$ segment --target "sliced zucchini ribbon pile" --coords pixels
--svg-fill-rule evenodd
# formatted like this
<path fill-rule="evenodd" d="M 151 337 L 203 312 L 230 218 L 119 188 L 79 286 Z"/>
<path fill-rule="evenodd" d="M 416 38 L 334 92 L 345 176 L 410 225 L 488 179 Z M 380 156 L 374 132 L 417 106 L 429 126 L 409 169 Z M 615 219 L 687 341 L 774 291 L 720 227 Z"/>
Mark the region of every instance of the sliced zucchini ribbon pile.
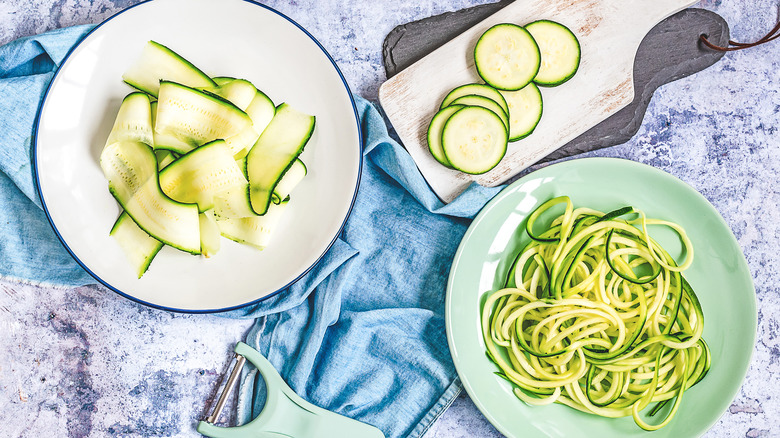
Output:
<path fill-rule="evenodd" d="M 138 90 L 125 97 L 100 158 L 101 166 L 109 184 L 109 189 L 123 210 L 111 231 L 140 279 L 164 244 L 194 254 L 210 257 L 220 249 L 220 236 L 261 249 L 267 246 L 294 189 L 307 173 L 307 168 L 299 157 L 314 132 L 315 117 L 300 112 L 285 103 L 276 106 L 270 98 L 247 80 L 227 77 L 210 77 L 176 53 L 159 43 L 150 41 L 144 48 L 140 58 L 123 76 L 124 82 Z"/>

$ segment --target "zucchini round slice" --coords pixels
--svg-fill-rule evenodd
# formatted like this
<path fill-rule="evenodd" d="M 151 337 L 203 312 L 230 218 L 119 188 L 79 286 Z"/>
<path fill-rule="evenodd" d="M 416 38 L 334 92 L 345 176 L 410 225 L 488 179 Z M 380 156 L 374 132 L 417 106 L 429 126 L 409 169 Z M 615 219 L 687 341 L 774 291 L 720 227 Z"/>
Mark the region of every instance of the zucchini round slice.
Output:
<path fill-rule="evenodd" d="M 453 168 L 469 174 L 483 174 L 494 168 L 506 154 L 508 136 L 507 131 L 501 119 L 494 112 L 479 106 L 470 106 L 461 109 L 451 116 L 446 122 L 442 131 L 442 148 L 447 159 Z"/>
<path fill-rule="evenodd" d="M 484 33 L 477 42 L 474 52 L 475 65 L 478 73 L 487 84 L 497 89 L 512 91 L 521 89 L 536 78 L 541 62 L 541 55 L 539 47 L 530 33 L 522 27 L 513 24 L 505 23 L 493 26 Z"/>
<path fill-rule="evenodd" d="M 541 54 L 541 65 L 539 71 L 534 80 L 538 84 L 544 86 L 556 86 L 564 83 L 573 77 L 579 68 L 581 56 L 581 48 L 578 40 L 571 30 L 559 23 L 547 20 L 541 20 L 529 24 L 524 27 L 532 35 L 539 47 Z"/>
<path fill-rule="evenodd" d="M 500 105 L 505 114 L 509 114 L 509 108 L 507 103 L 504 98 L 498 90 L 490 86 L 483 84 L 467 84 L 453 89 L 444 99 L 440 107 L 442 109 L 450 105 L 455 100 L 461 97 L 469 95 L 479 95 L 491 99 Z"/>
<path fill-rule="evenodd" d="M 539 123 L 541 119 L 543 111 L 543 103 L 541 91 L 536 84 L 532 83 L 522 89 L 515 91 L 501 91 L 505 98 L 509 106 L 509 123 L 510 129 L 509 140 L 510 142 L 522 139 L 530 135 Z"/>
<path fill-rule="evenodd" d="M 448 119 L 456 112 L 465 107 L 462 105 L 450 105 L 442 109 L 434 115 L 429 126 L 427 134 L 427 140 L 429 149 L 432 155 L 438 162 L 447 167 L 452 168 L 443 151 L 441 141 L 443 128 Z"/>
<path fill-rule="evenodd" d="M 509 131 L 509 119 L 508 114 L 503 111 L 500 105 L 491 99 L 481 96 L 471 95 L 469 96 L 464 96 L 454 100 L 451 105 L 478 106 L 489 110 L 495 113 L 500 119 L 504 125 L 508 133 Z"/>

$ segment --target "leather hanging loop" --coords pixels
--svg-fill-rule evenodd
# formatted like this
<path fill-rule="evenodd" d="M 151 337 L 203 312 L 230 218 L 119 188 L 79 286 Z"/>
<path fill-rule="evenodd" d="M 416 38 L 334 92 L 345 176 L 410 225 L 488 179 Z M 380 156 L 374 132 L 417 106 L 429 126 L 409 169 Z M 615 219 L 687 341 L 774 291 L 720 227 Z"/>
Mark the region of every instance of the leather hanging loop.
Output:
<path fill-rule="evenodd" d="M 708 40 L 707 35 L 701 35 L 700 38 L 701 43 L 713 50 L 725 52 L 737 51 L 758 46 L 772 41 L 776 39 L 780 38 L 780 19 L 772 30 L 763 37 L 757 41 L 752 43 L 742 43 L 731 40 L 728 41 L 728 46 L 719 46 L 712 43 Z"/>

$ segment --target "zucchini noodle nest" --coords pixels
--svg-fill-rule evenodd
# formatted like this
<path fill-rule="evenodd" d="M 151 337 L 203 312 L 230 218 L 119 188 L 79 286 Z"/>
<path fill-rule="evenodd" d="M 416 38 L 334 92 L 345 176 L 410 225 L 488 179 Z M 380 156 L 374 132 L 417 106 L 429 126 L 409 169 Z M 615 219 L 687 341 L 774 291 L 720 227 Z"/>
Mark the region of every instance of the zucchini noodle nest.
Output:
<path fill-rule="evenodd" d="M 529 216 L 525 229 L 531 240 L 514 261 L 504 289 L 489 294 L 483 307 L 481 323 L 488 356 L 500 369 L 496 374 L 512 383 L 516 397 L 531 405 L 564 404 L 581 411 L 612 418 L 632 415 L 638 426 L 646 430 L 656 430 L 668 424 L 679 407 L 684 391 L 703 379 L 710 367 L 710 350 L 702 338 L 703 312 L 694 291 L 681 274 L 693 261 L 693 247 L 684 230 L 675 223 L 648 218 L 640 211 L 626 207 L 607 214 L 587 208 L 574 208 L 569 197 L 558 197 L 545 202 Z M 647 233 L 649 224 L 670 227 L 680 236 L 687 259 L 680 265 Z M 565 210 L 542 232 L 534 225 L 542 214 L 559 204 L 565 204 Z M 673 401 L 664 421 L 650 425 L 638 414 L 652 403 L 657 402 L 647 415 L 651 417 Z"/>

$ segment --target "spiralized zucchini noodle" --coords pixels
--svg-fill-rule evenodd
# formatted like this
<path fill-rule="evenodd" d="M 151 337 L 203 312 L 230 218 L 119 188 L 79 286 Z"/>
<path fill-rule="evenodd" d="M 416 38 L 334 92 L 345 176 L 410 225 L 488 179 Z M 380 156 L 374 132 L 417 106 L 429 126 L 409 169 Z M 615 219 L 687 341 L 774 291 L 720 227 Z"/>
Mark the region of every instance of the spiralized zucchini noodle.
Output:
<path fill-rule="evenodd" d="M 648 218 L 640 211 L 627 206 L 607 214 L 588 208 L 576 208 L 566 196 L 548 200 L 529 216 L 525 227 L 531 241 L 517 256 L 506 281 L 506 288 L 490 293 L 482 309 L 481 324 L 488 356 L 500 369 L 496 374 L 512 383 L 516 397 L 530 405 L 563 404 L 581 411 L 612 418 L 632 416 L 637 425 L 646 430 L 656 430 L 668 424 L 678 410 L 685 391 L 702 380 L 710 368 L 710 351 L 702 336 L 704 316 L 696 294 L 681 273 L 693 262 L 693 247 L 683 228 L 672 222 Z M 680 236 L 686 260 L 680 264 L 649 235 L 648 226 L 668 226 Z M 535 224 L 544 213 L 562 203 L 565 210 L 542 231 Z M 672 403 L 665 418 L 658 424 L 650 424 L 639 414 L 652 403 L 657 403 L 646 415 L 652 417 L 666 405 Z"/>

